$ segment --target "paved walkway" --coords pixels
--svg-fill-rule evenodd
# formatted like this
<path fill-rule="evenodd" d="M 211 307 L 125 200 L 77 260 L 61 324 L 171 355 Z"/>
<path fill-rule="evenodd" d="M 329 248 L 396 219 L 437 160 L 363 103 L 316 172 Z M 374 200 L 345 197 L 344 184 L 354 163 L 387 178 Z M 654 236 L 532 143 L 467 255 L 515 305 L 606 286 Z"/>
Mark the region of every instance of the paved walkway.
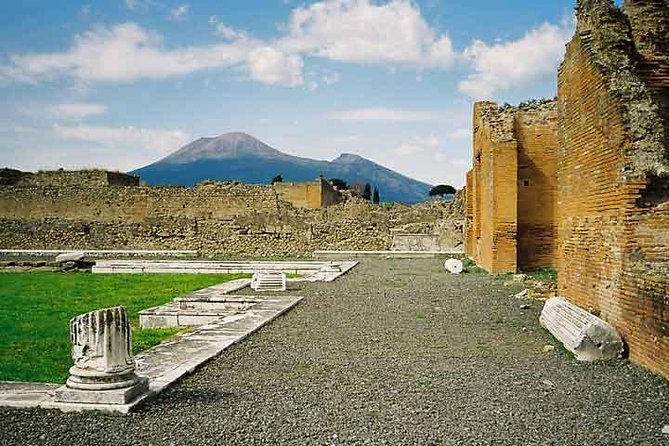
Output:
<path fill-rule="evenodd" d="M 541 303 L 532 302 L 530 310 L 518 309 L 523 302 L 511 297 L 519 288 L 503 287 L 504 279 L 477 274 L 448 276 L 438 259 L 409 259 L 401 260 L 368 260 L 334 283 L 301 283 L 301 291 L 290 291 L 307 297 L 295 308 L 160 396 L 151 406 L 125 417 L 84 414 L 64 414 L 54 411 L 0 411 L 0 445 L 27 444 L 118 444 L 421 444 L 458 445 L 462 444 L 651 445 L 669 444 L 669 436 L 661 431 L 669 422 L 669 385 L 637 367 L 624 362 L 608 365 L 580 364 L 558 349 L 545 354 L 542 350 L 553 339 L 537 324 Z"/>

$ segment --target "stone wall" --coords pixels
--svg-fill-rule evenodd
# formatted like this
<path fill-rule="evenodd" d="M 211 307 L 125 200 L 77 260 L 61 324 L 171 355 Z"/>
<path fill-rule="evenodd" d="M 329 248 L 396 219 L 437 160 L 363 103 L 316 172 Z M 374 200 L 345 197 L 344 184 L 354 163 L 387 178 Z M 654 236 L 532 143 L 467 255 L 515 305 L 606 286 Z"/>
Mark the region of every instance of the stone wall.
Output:
<path fill-rule="evenodd" d="M 556 175 L 557 117 L 555 101 L 537 101 L 523 104 L 518 107 L 502 106 L 489 102 L 479 102 L 474 105 L 474 135 L 473 168 L 467 175 L 467 230 L 466 253 L 490 272 L 515 272 L 517 268 L 528 269 L 555 267 L 555 237 L 554 210 Z"/>
<path fill-rule="evenodd" d="M 285 182 L 275 182 L 273 186 L 280 199 L 290 203 L 297 207 L 310 208 L 314 209 L 333 205 L 343 201 L 340 193 L 327 181 L 322 178 L 318 178 L 312 182 L 295 183 Z"/>
<path fill-rule="evenodd" d="M 15 181 L 8 181 L 3 183 L 19 186 L 48 187 L 80 187 L 78 188 L 109 186 L 139 186 L 139 177 L 119 172 L 115 172 L 97 169 L 85 170 L 75 170 L 73 171 L 60 169 L 55 171 L 41 171 L 36 174 L 25 172 L 15 173 L 11 175 Z M 2 173 L 9 173 L 13 169 L 3 169 Z"/>
<path fill-rule="evenodd" d="M 284 256 L 307 255 L 317 249 L 361 249 L 370 250 L 389 249 L 392 241 L 391 228 L 407 231 L 417 225 L 455 244 L 462 243 L 463 233 L 445 234 L 441 232 L 461 229 L 463 225 L 449 222 L 462 219 L 461 199 L 451 202 L 436 201 L 411 207 L 402 205 L 380 206 L 352 197 L 339 204 L 317 209 L 297 207 L 281 199 L 272 186 L 258 186 L 235 183 L 204 182 L 192 188 L 96 185 L 88 183 L 83 187 L 53 182 L 41 182 L 33 180 L 0 188 L 0 249 L 195 249 L 206 255 L 254 256 Z"/>
<path fill-rule="evenodd" d="M 7 218 L 26 219 L 59 218 L 63 219 L 95 221 L 129 221 L 140 222 L 153 218 L 223 219 L 256 212 L 260 209 L 275 213 L 279 206 L 279 201 L 271 187 L 245 185 L 237 183 L 224 183 L 210 182 L 202 183 L 192 188 L 180 187 L 150 187 L 142 186 L 118 187 L 87 183 L 83 186 L 70 184 L 60 185 L 37 183 L 32 181 L 27 184 L 0 188 L 0 216 Z"/>
<path fill-rule="evenodd" d="M 631 359 L 669 378 L 669 161 L 667 155 L 667 93 L 669 85 L 666 25 L 669 21 L 669 5 L 662 1 L 632 1 L 625 4 L 624 13 L 607 0 L 578 1 L 578 25 L 576 34 L 568 45 L 566 55 L 558 75 L 559 101 L 559 136 L 557 205 L 559 293 L 580 306 L 591 310 L 618 328 L 628 345 Z"/>

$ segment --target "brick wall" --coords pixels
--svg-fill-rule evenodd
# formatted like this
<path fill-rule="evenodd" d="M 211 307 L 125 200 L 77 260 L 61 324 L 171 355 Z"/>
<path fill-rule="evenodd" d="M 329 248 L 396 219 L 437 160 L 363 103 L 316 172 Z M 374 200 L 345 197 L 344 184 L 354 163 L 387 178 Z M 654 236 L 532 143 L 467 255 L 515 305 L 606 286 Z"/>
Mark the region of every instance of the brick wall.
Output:
<path fill-rule="evenodd" d="M 666 155 L 667 106 L 658 102 L 658 92 L 667 91 L 666 77 L 662 75 L 666 67 L 649 67 L 639 55 L 630 36 L 640 36 L 641 28 L 631 33 L 628 21 L 609 0 L 578 2 L 578 31 L 567 47 L 565 59 L 558 72 L 559 106 L 559 139 L 557 204 L 559 293 L 583 308 L 589 309 L 618 328 L 628 345 L 631 359 L 665 377 L 669 377 L 669 195 L 668 182 L 669 164 Z M 669 9 L 665 2 L 639 2 L 660 8 L 660 13 L 669 19 Z M 643 52 L 654 46 L 646 39 L 642 45 Z"/>
<path fill-rule="evenodd" d="M 555 224 L 553 214 L 554 210 L 556 175 L 557 116 L 555 103 L 551 101 L 540 101 L 535 103 L 522 104 L 518 107 L 502 107 L 490 102 L 481 102 L 474 105 L 474 150 L 473 169 L 467 175 L 467 207 L 466 254 L 490 272 L 515 272 L 518 268 L 527 269 L 550 268 L 555 266 Z"/>
<path fill-rule="evenodd" d="M 556 254 L 556 242 L 555 209 L 557 178 L 557 150 L 558 140 L 556 104 L 551 103 L 541 111 L 520 111 L 515 116 L 514 132 L 518 143 L 517 248 L 517 267 L 522 270 L 526 270 L 555 268 L 557 263 Z"/>

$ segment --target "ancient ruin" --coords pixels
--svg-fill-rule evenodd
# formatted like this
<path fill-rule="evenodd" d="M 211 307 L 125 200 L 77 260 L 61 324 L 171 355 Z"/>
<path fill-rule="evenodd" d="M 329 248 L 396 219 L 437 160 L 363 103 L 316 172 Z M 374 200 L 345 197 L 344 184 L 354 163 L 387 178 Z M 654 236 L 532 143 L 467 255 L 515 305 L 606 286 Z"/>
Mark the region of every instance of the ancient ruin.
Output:
<path fill-rule="evenodd" d="M 467 175 L 467 217 L 466 254 L 490 272 L 514 272 L 518 269 L 537 268 L 550 268 L 555 266 L 555 221 L 554 214 L 556 183 L 557 153 L 557 105 L 555 101 L 536 101 L 522 104 L 518 107 L 506 106 L 501 107 L 491 102 L 479 102 L 474 105 L 474 133 L 473 168 Z"/>
<path fill-rule="evenodd" d="M 4 171 L 0 188 L 0 249 L 41 249 L 88 250 L 92 249 L 155 250 L 197 250 L 201 255 L 268 256 L 307 255 L 318 249 L 387 250 L 392 246 L 394 235 L 406 233 L 427 235 L 433 238 L 441 250 L 463 249 L 462 201 L 458 195 L 453 201 L 436 200 L 412 206 L 397 204 L 380 206 L 350 195 L 342 195 L 320 178 L 314 183 L 276 183 L 272 186 L 206 182 L 191 188 L 139 186 L 137 177 L 102 171 L 58 171 L 33 174 Z"/>
<path fill-rule="evenodd" d="M 148 391 L 148 379 L 137 376 L 131 346 L 131 330 L 127 311 L 123 306 L 93 311 L 73 318 L 70 323 L 73 365 L 70 369 L 70 376 L 65 385 L 54 392 L 56 401 L 68 403 L 120 404 L 126 404 Z"/>
<path fill-rule="evenodd" d="M 557 112 L 553 102 L 523 104 L 517 108 L 479 102 L 474 109 L 474 166 L 467 176 L 467 219 L 466 252 L 490 272 L 499 272 L 558 267 L 558 293 L 617 327 L 628 345 L 631 359 L 664 376 L 669 376 L 669 241 L 669 26 L 669 5 L 663 0 L 628 0 L 620 10 L 609 0 L 585 0 L 577 2 L 577 32 L 567 46 L 566 56 L 558 72 Z"/>

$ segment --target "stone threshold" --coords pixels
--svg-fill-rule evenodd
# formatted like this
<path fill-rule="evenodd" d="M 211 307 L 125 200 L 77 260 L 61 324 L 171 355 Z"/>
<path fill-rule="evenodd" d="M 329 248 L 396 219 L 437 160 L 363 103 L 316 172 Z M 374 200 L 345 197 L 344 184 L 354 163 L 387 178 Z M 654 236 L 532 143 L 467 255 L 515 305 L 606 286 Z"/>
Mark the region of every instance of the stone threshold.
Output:
<path fill-rule="evenodd" d="M 348 258 L 380 257 L 385 258 L 422 258 L 445 257 L 464 257 L 464 251 L 402 251 L 380 250 L 357 251 L 349 250 L 318 250 L 313 252 L 313 258 L 336 259 L 343 257 Z"/>
<path fill-rule="evenodd" d="M 137 375 L 149 378 L 149 391 L 127 404 L 98 404 L 57 402 L 53 396 L 59 384 L 8 382 L 0 382 L 0 407 L 58 409 L 64 412 L 95 411 L 113 414 L 126 414 L 149 402 L 159 394 L 183 377 L 194 372 L 205 363 L 218 356 L 228 348 L 251 334 L 292 308 L 304 298 L 300 296 L 237 296 L 246 299 L 256 299 L 260 301 L 247 311 L 222 318 L 208 324 L 197 327 L 193 331 L 178 336 L 173 340 L 158 345 L 135 356 Z"/>
<path fill-rule="evenodd" d="M 128 274 L 152 274 L 169 273 L 192 274 L 218 274 L 268 272 L 279 272 L 305 275 L 304 280 L 313 281 L 324 281 L 329 282 L 346 273 L 357 265 L 357 261 L 235 261 L 204 261 L 200 260 L 186 261 L 162 260 L 98 260 L 92 269 L 92 273 L 105 274 L 123 273 Z"/>

